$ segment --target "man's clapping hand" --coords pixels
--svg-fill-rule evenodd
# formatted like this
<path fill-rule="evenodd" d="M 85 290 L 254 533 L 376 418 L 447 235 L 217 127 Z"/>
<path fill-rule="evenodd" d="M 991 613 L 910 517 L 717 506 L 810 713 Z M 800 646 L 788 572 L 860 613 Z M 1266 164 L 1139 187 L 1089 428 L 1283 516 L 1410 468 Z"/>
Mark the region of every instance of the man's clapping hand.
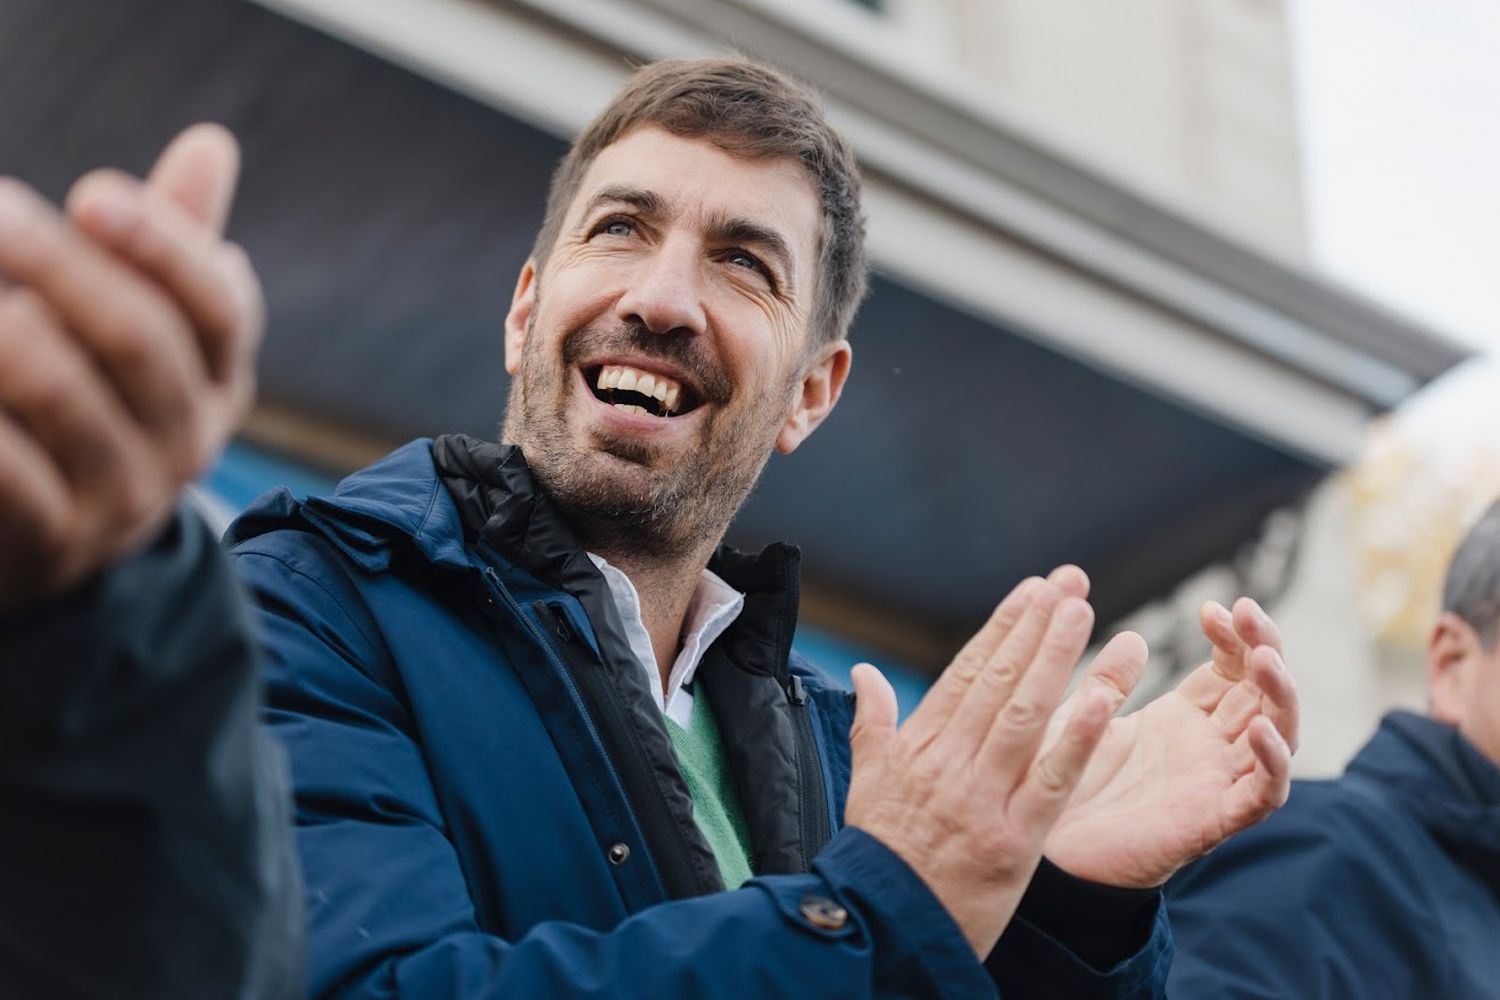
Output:
<path fill-rule="evenodd" d="M 61 213 L 20 181 L 0 178 L 0 610 L 14 611 L 65 591 L 148 542 L 160 530 L 180 489 L 211 462 L 248 409 L 254 393 L 254 359 L 264 329 L 264 306 L 259 283 L 243 251 L 222 237 L 238 173 L 238 146 L 223 128 L 202 124 L 186 130 L 169 145 L 145 182 L 109 170 L 90 173 L 75 185 Z"/>
<path fill-rule="evenodd" d="M 1177 869 L 1284 804 L 1289 791 L 1291 759 L 1298 738 L 1298 702 L 1295 686 L 1282 658 L 1280 633 L 1270 618 L 1252 599 L 1241 598 L 1231 611 L 1211 601 L 1200 610 L 1200 623 L 1212 649 L 1212 657 L 1167 693 L 1133 713 L 1112 721 L 1062 817 L 1049 835 L 1045 853 L 1050 860 L 1076 876 L 1120 887 L 1144 888 L 1162 885 Z M 1092 691 L 1107 697 L 1113 709 L 1121 705 L 1141 675 L 1121 670 L 1122 661 L 1099 661 L 1080 686 L 1075 700 Z M 1071 707 L 1064 704 L 1057 721 L 1065 720 Z"/>
<path fill-rule="evenodd" d="M 1121 633 L 1104 646 L 1071 697 L 1061 702 L 1068 678 L 1087 644 L 1092 623 L 1086 574 L 1071 565 L 1017 587 L 941 676 L 907 722 L 897 729 L 895 694 L 874 667 L 856 666 L 854 680 L 858 700 L 852 738 L 854 758 L 845 822 L 873 834 L 911 866 L 946 907 L 983 958 L 1009 921 L 1042 854 L 1079 878 L 1119 887 L 1150 888 L 1233 833 L 1263 818 L 1286 800 L 1298 725 L 1297 693 L 1281 657 L 1281 638 L 1273 622 L 1252 600 L 1240 599 L 1232 611 L 1210 602 L 1199 616 L 1213 656 L 1168 693 L 1130 715 L 1111 719 L 1141 678 L 1147 656 L 1146 643 L 1134 633 Z"/>
<path fill-rule="evenodd" d="M 858 700 L 851 738 L 854 757 L 845 820 L 878 838 L 918 874 L 955 919 L 979 957 L 987 956 L 1009 921 L 1039 861 L 1046 836 L 1063 811 L 1109 721 L 1112 703 L 1106 692 L 1091 687 L 1075 699 L 1069 720 L 1048 749 L 1040 750 L 1045 733 L 1090 635 L 1094 614 L 1082 597 L 1088 586 L 1080 570 L 1064 566 L 1047 580 L 1029 579 L 1015 589 L 945 671 L 906 723 L 898 728 L 895 694 L 876 669 L 862 664 L 853 673 Z M 1146 654 L 1144 642 L 1129 632 L 1110 643 L 1098 656 L 1095 669 L 1138 674 Z"/>

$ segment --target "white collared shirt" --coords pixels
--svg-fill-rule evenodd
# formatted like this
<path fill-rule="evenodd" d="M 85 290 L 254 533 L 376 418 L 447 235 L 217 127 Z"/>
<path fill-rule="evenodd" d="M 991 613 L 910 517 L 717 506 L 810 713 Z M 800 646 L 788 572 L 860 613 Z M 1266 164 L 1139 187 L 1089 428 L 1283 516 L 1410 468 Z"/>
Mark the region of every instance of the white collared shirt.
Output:
<path fill-rule="evenodd" d="M 629 647 L 648 678 L 648 686 L 659 709 L 685 731 L 690 727 L 694 695 L 687 689 L 707 649 L 737 617 L 744 605 L 744 595 L 730 587 L 721 577 L 705 568 L 700 576 L 686 613 L 681 649 L 671 668 L 664 691 L 650 637 L 644 624 L 637 590 L 627 575 L 591 551 L 588 556 L 600 570 L 607 584 L 623 626 Z"/>

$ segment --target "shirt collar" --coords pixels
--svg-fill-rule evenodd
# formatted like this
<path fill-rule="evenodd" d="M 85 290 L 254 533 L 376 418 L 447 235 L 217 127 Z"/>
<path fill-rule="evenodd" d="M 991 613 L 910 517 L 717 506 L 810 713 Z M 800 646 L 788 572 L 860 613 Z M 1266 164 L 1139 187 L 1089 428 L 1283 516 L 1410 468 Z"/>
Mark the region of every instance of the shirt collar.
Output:
<path fill-rule="evenodd" d="M 680 650 L 669 674 L 664 693 L 649 635 L 644 625 L 638 592 L 627 575 L 591 551 L 588 556 L 600 571 L 606 582 L 623 626 L 630 649 L 648 677 L 648 686 L 659 709 L 685 728 L 691 715 L 692 694 L 682 689 L 690 684 L 708 648 L 737 618 L 744 606 L 744 596 L 713 572 L 705 568 L 700 575 L 686 612 Z"/>

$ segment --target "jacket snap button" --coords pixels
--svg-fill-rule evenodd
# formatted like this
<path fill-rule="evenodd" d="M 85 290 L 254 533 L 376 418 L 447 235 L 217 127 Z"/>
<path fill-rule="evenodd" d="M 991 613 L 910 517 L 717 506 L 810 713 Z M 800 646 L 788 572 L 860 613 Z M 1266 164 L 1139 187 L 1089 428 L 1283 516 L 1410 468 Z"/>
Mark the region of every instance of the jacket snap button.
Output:
<path fill-rule="evenodd" d="M 845 926 L 849 916 L 846 909 L 826 897 L 810 895 L 804 898 L 800 906 L 801 915 L 813 926 L 827 930 L 839 930 Z"/>
<path fill-rule="evenodd" d="M 608 852 L 608 858 L 611 864 L 617 866 L 622 864 L 630 857 L 630 849 L 628 845 L 624 843 L 617 843 L 609 847 Z"/>

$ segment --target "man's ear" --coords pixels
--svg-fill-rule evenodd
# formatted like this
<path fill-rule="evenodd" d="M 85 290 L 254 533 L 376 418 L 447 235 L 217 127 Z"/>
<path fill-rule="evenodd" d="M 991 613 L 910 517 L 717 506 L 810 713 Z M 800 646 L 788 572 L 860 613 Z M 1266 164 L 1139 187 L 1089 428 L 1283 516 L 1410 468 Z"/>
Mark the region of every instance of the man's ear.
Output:
<path fill-rule="evenodd" d="M 781 429 L 776 440 L 777 450 L 784 454 L 790 454 L 816 429 L 832 410 L 840 396 L 852 362 L 852 350 L 847 340 L 840 340 L 823 348 L 804 372 L 799 393 L 794 408 Z"/>
<path fill-rule="evenodd" d="M 505 367 L 508 374 L 514 376 L 519 370 L 524 344 L 536 302 L 537 276 L 534 260 L 528 259 L 521 270 L 513 294 L 512 302 L 505 321 Z"/>
<path fill-rule="evenodd" d="M 1438 721 L 1457 726 L 1464 718 L 1468 693 L 1468 673 L 1480 651 L 1478 635 L 1468 623 L 1451 611 L 1445 611 L 1439 617 L 1429 642 L 1427 665 L 1427 680 L 1430 705 L 1429 714 Z"/>

